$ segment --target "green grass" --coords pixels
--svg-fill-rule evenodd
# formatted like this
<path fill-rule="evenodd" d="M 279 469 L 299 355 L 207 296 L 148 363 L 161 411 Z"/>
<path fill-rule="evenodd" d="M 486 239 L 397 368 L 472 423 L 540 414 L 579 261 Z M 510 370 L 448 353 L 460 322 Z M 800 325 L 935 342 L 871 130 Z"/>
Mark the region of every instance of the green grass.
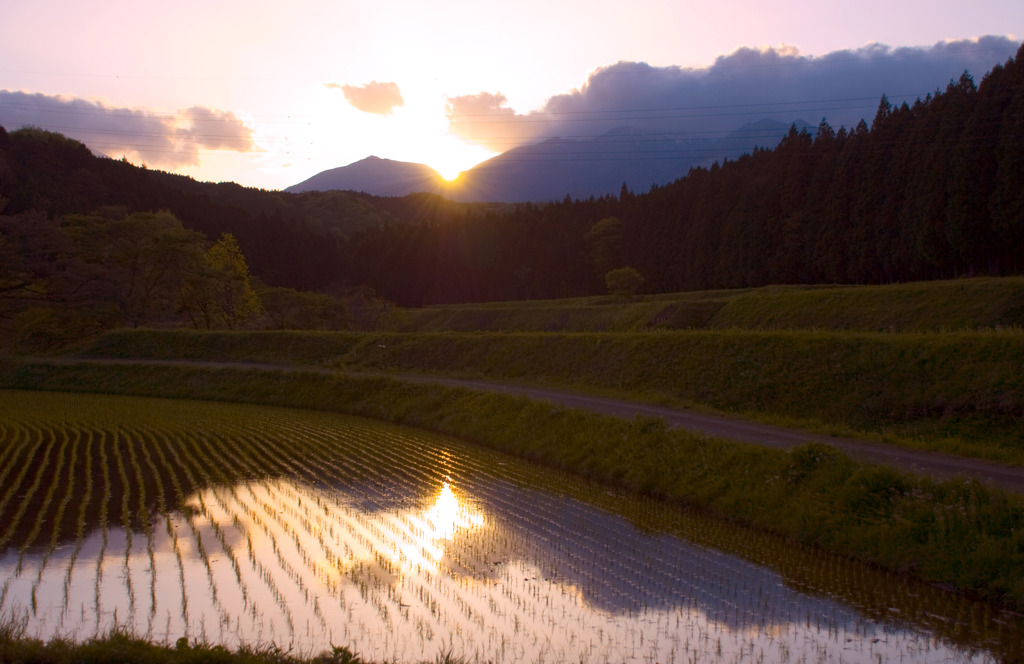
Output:
<path fill-rule="evenodd" d="M 1024 328 L 1024 278 L 981 278 L 891 285 L 802 289 L 762 289 L 732 297 L 710 322 L 709 327 L 721 329 L 735 328 L 752 329 L 817 329 L 911 332 L 919 332 L 1011 328 Z"/>
<path fill-rule="evenodd" d="M 365 340 L 365 334 L 352 332 L 290 331 L 231 331 L 177 330 L 140 330 L 122 329 L 106 333 L 78 349 L 86 357 L 204 360 L 290 364 L 319 364 L 329 359 L 349 354 Z"/>
<path fill-rule="evenodd" d="M 1024 330 L 935 333 L 885 333 L 806 331 L 693 330 L 625 333 L 357 333 L 122 331 L 106 334 L 83 354 L 98 357 L 165 359 L 200 359 L 324 365 L 351 370 L 441 374 L 570 387 L 639 400 L 708 408 L 783 424 L 887 440 L 897 444 L 1024 465 Z"/>
<path fill-rule="evenodd" d="M 470 334 L 378 335 L 366 339 L 356 352 L 338 358 L 337 367 L 455 374 L 509 380 L 591 387 L 641 399 L 704 406 L 728 412 L 792 419 L 879 436 L 886 433 L 921 442 L 923 446 L 1024 464 L 1024 334 L 1017 331 L 945 334 L 882 334 L 815 332 L 694 331 L 667 333 L 551 335 L 535 334 L 477 335 Z"/>
<path fill-rule="evenodd" d="M 405 383 L 388 379 L 273 371 L 155 367 L 48 366 L 0 363 L 0 385 L 12 388 L 99 392 L 217 400 L 319 409 L 372 417 L 440 432 L 615 485 L 690 504 L 720 516 L 841 555 L 1024 607 L 1024 498 L 970 481 L 939 482 L 884 467 L 859 463 L 826 446 L 814 443 L 786 452 L 702 437 L 667 429 L 661 421 L 643 418 L 627 421 L 575 411 L 501 394 Z"/>
<path fill-rule="evenodd" d="M 404 332 L 469 331 L 625 332 L 658 329 L 810 329 L 916 332 L 1024 327 L 1024 277 L 980 278 L 874 286 L 771 286 L 759 288 L 647 295 L 632 303 L 619 303 L 607 296 L 556 300 L 437 306 L 396 310 L 391 329 Z"/>
<path fill-rule="evenodd" d="M 714 316 L 725 305 L 727 295 L 699 293 L 682 296 L 667 300 L 648 298 L 626 304 L 607 298 L 596 298 L 530 303 L 497 303 L 402 310 L 395 312 L 392 330 L 404 332 L 468 331 L 538 331 L 549 332 L 626 331 L 653 329 L 690 329 L 707 327 Z"/>

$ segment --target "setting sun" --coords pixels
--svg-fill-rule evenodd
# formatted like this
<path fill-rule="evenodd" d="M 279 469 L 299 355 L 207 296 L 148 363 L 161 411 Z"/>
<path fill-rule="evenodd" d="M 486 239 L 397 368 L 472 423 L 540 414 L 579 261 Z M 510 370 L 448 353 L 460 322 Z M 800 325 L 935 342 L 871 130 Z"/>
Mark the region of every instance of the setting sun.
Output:
<path fill-rule="evenodd" d="M 430 155 L 422 160 L 440 174 L 448 182 L 455 181 L 462 172 L 495 155 L 479 146 L 468 144 L 458 139 L 446 135 L 438 138 L 430 148 Z"/>

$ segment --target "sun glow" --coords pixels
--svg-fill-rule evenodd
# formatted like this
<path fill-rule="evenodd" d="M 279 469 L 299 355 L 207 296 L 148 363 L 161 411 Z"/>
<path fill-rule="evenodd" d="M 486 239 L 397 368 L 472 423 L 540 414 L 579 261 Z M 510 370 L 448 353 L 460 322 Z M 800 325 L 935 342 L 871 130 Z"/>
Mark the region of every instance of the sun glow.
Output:
<path fill-rule="evenodd" d="M 435 541 L 440 540 L 450 540 L 458 531 L 482 526 L 484 522 L 483 516 L 460 502 L 446 481 L 435 503 L 425 514 L 426 521 L 432 525 L 431 539 Z"/>
<path fill-rule="evenodd" d="M 446 550 L 445 543 L 451 541 L 459 532 L 477 529 L 486 525 L 484 516 L 455 494 L 446 481 L 433 503 L 428 509 L 404 516 L 405 526 L 400 528 L 403 534 L 395 538 L 392 549 L 392 561 L 399 565 L 410 565 L 437 572 Z"/>
<path fill-rule="evenodd" d="M 494 154 L 477 145 L 468 144 L 460 140 L 445 135 L 429 148 L 429 156 L 423 161 L 436 170 L 445 180 L 450 182 L 455 181 L 462 172 L 487 159 L 491 158 Z"/>

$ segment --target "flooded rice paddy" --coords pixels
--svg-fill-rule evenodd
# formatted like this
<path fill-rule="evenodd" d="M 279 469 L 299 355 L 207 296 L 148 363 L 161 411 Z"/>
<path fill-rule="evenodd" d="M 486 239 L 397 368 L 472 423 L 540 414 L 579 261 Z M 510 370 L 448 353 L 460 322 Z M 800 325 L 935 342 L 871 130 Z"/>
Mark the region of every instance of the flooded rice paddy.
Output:
<path fill-rule="evenodd" d="M 58 635 L 84 640 L 118 626 L 156 641 L 173 643 L 180 637 L 231 646 L 272 644 L 305 655 L 342 645 L 373 661 L 423 662 L 448 653 L 474 662 L 995 662 L 1020 660 L 1024 621 L 1019 615 L 732 526 L 650 498 L 629 495 L 442 437 L 375 422 L 322 413 L 244 406 L 81 395 L 0 392 L 0 614 L 42 639 Z"/>

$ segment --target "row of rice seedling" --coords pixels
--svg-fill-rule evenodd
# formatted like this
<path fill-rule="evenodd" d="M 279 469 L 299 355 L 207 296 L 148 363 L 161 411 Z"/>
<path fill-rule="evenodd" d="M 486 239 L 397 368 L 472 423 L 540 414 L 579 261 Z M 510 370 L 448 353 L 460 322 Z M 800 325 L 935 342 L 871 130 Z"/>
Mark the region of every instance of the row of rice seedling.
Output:
<path fill-rule="evenodd" d="M 45 525 L 16 531 L 46 546 L 29 548 L 13 535 L 0 551 L 0 574 L 8 579 L 0 595 L 0 612 L 25 621 L 32 633 L 89 637 L 117 624 L 163 642 L 186 638 L 234 645 L 272 642 L 305 653 L 343 644 L 371 659 L 417 661 L 449 652 L 480 660 L 765 661 L 877 661 L 993 661 L 1018 654 L 1023 621 L 1006 615 L 979 617 L 991 607 L 941 593 L 645 498 L 621 494 L 598 485 L 425 433 L 328 414 L 265 408 L 139 400 L 60 397 L 69 416 L 55 422 L 50 395 L 13 394 L 17 417 L 0 405 L 0 476 L 19 477 L 20 491 L 1 498 L 0 519 L 38 509 Z M 7 463 L 31 459 L 36 467 L 61 468 L 59 490 Z M 89 506 L 74 510 L 78 529 L 60 529 L 58 518 L 76 498 Z M 135 419 L 111 415 L 130 400 Z M 757 565 L 751 559 L 776 565 L 783 573 Z M 885 591 L 860 589 L 863 584 L 887 586 Z M 940 616 L 929 622 L 916 614 Z"/>
<path fill-rule="evenodd" d="M 197 397 L 352 413 L 395 421 L 450 434 L 615 484 L 702 506 L 748 524 L 894 570 L 908 570 L 916 577 L 1000 598 L 1019 607 L 1024 600 L 1024 550 L 1020 549 L 1022 512 L 1019 497 L 969 482 L 934 483 L 922 478 L 856 462 L 816 445 L 783 454 L 659 429 L 649 420 L 625 422 L 507 396 L 364 377 L 232 369 L 210 370 L 178 367 L 78 366 L 1 366 L 4 383 L 35 389 L 88 389 L 169 396 L 176 398 Z"/>
<path fill-rule="evenodd" d="M 38 588 L 42 580 L 50 554 L 54 551 L 60 536 L 64 513 L 73 495 L 73 484 L 70 476 L 64 481 L 58 476 L 53 487 L 64 486 L 64 495 L 57 509 L 51 528 L 49 543 L 42 556 L 37 575 L 31 590 L 31 605 L 35 607 Z M 27 543 L 35 541 L 42 531 L 43 523 L 40 519 L 33 532 L 27 536 L 21 550 L 21 556 L 19 560 L 19 569 L 27 548 Z M 71 444 L 71 454 L 68 465 L 69 470 L 76 466 L 79 446 L 75 444 Z M 77 437 L 82 433 L 77 431 L 73 434 Z"/>
<path fill-rule="evenodd" d="M 891 587 L 891 584 L 877 584 L 875 585 L 879 585 L 882 587 Z M 389 464 L 381 464 L 382 467 L 389 466 Z M 890 597 L 889 599 L 894 599 L 894 597 Z M 889 604 L 888 606 L 890 607 L 893 605 Z M 814 569 L 815 566 L 810 566 Z M 826 591 L 827 590 L 827 586 L 825 586 Z M 822 566 L 817 566 L 819 568 Z"/>

